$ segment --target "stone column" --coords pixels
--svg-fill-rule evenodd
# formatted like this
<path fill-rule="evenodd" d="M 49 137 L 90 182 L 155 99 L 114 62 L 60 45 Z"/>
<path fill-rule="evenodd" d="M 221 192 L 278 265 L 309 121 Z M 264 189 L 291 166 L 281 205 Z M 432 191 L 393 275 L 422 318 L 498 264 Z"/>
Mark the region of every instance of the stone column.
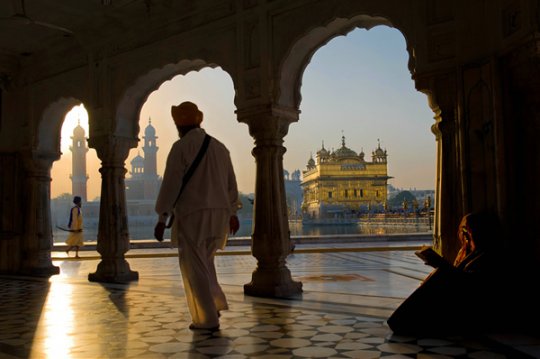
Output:
<path fill-rule="evenodd" d="M 53 240 L 51 224 L 50 195 L 50 185 L 51 181 L 50 172 L 52 163 L 60 158 L 60 153 L 32 152 L 23 155 L 24 176 L 25 175 L 23 187 L 23 202 L 22 206 L 24 219 L 23 224 L 24 229 L 21 246 L 22 259 L 21 262 L 21 273 L 34 276 L 48 276 L 60 273 L 58 268 L 52 264 L 51 255 L 51 251 L 53 247 Z"/>
<path fill-rule="evenodd" d="M 96 272 L 88 274 L 88 280 L 96 282 L 121 283 L 138 280 L 138 272 L 132 271 L 124 255 L 129 249 L 129 238 L 127 220 L 127 211 L 124 180 L 126 171 L 123 165 L 131 147 L 135 147 L 138 139 L 126 138 L 114 136 L 101 136 L 88 139 L 90 147 L 95 148 L 102 163 L 100 170 L 102 181 L 97 246 L 97 250 L 101 256 L 101 261 L 98 265 Z"/>
<path fill-rule="evenodd" d="M 445 73 L 423 77 L 419 75 L 416 79 L 416 86 L 418 90 L 428 95 L 429 104 L 434 113 L 435 123 L 431 126 L 436 138 L 437 161 L 436 168 L 436 184 L 434 230 L 434 246 L 446 258 L 452 261 L 460 247 L 457 237 L 457 228 L 463 212 L 463 197 L 461 180 L 462 176 L 459 160 L 459 138 L 457 122 L 458 108 L 455 76 Z"/>
<path fill-rule="evenodd" d="M 245 294 L 254 296 L 283 298 L 295 296 L 302 292 L 302 283 L 293 281 L 289 270 L 286 265 L 286 258 L 290 252 L 290 239 L 283 172 L 283 155 L 286 150 L 283 144 L 283 139 L 288 131 L 288 127 L 291 122 L 297 121 L 298 110 L 263 107 L 237 111 L 239 121 L 248 123 L 250 134 L 255 138 L 255 147 L 252 152 L 256 160 L 256 178 L 254 212 L 254 224 L 252 238 L 252 252 L 258 262 L 250 283 L 244 285 Z"/>
<path fill-rule="evenodd" d="M 500 60 L 500 76 L 502 80 L 503 88 L 501 99 L 503 109 L 504 121 L 502 131 L 505 151 L 501 157 L 506 161 L 504 169 L 505 179 L 503 196 L 503 224 L 506 230 L 507 251 L 513 258 L 519 258 L 520 265 L 528 265 L 538 273 L 540 266 L 540 222 L 538 218 L 540 211 L 540 196 L 537 188 L 540 178 L 540 34 L 535 34 L 523 40 L 522 44 L 503 56 Z"/>

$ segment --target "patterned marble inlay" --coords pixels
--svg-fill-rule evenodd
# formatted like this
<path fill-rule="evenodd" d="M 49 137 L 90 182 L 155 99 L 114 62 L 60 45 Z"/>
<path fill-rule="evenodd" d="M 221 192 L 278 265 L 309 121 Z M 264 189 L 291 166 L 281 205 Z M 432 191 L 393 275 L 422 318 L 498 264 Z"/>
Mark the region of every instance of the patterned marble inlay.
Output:
<path fill-rule="evenodd" d="M 303 300 L 273 300 L 243 296 L 242 290 L 243 277 L 227 277 L 230 283 L 224 286 L 229 302 L 230 309 L 222 312 L 219 331 L 189 330 L 190 318 L 183 295 L 176 259 L 154 258 L 150 259 L 131 260 L 132 268 L 152 275 L 132 284 L 99 284 L 86 281 L 86 274 L 93 271 L 97 261 L 82 261 L 75 276 L 72 272 L 47 279 L 0 277 L 0 358 L 54 359 L 59 358 L 230 358 L 407 358 L 440 359 L 447 358 L 510 359 L 527 357 L 507 346 L 493 345 L 493 341 L 486 338 L 418 338 L 393 335 L 385 323 L 385 317 L 368 316 L 365 309 L 373 303 L 373 297 L 350 295 L 346 297 L 324 292 L 306 291 Z M 231 276 L 251 272 L 251 262 L 244 266 L 244 260 L 239 256 L 238 267 L 234 267 L 234 258 L 224 257 L 217 262 L 220 270 Z M 304 265 L 316 263 L 310 256 L 303 256 Z M 293 259 L 298 267 L 301 262 L 300 255 L 295 255 Z M 319 272 L 325 259 L 317 256 Z M 380 278 L 370 267 L 369 278 Z M 396 261 L 396 254 L 385 254 L 389 260 Z M 414 257 L 403 254 L 407 264 Z M 358 281 L 360 287 L 367 282 Z M 160 269 L 153 273 L 150 268 Z"/>

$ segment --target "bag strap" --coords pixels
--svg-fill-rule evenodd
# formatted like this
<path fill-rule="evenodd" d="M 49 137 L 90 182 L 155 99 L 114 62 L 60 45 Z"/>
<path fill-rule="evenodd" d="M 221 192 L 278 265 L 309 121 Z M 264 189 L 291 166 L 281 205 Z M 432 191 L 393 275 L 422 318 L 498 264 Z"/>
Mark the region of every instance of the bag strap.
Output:
<path fill-rule="evenodd" d="M 186 185 L 192 176 L 206 152 L 212 137 L 210 135 L 206 134 L 200 149 L 192 163 L 187 171 L 184 175 L 182 179 L 182 185 L 173 205 L 173 209 L 175 207 Z M 172 226 L 172 219 L 175 215 L 172 215 L 168 225 L 167 223 L 167 228 L 171 228 L 169 227 Z"/>

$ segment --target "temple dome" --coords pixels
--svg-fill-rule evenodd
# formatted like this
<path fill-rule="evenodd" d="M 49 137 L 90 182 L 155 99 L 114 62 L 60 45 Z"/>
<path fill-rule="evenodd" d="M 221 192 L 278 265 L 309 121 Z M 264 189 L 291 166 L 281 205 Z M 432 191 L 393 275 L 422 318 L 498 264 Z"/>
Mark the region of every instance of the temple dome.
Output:
<path fill-rule="evenodd" d="M 316 153 L 318 157 L 325 158 L 329 156 L 330 154 L 330 152 L 326 150 L 324 146 L 324 142 L 323 141 L 321 149 Z"/>
<path fill-rule="evenodd" d="M 346 137 L 342 136 L 342 147 L 338 149 L 333 153 L 336 158 L 356 157 L 359 155 L 354 151 L 345 146 L 345 138 Z"/>
<path fill-rule="evenodd" d="M 344 146 L 342 146 L 342 147 L 335 151 L 334 153 L 335 157 L 341 158 L 346 157 L 356 157 L 358 156 L 356 152 Z"/>
<path fill-rule="evenodd" d="M 130 163 L 134 166 L 136 167 L 140 166 L 144 166 L 144 158 L 138 154 L 137 156 L 132 159 Z"/>

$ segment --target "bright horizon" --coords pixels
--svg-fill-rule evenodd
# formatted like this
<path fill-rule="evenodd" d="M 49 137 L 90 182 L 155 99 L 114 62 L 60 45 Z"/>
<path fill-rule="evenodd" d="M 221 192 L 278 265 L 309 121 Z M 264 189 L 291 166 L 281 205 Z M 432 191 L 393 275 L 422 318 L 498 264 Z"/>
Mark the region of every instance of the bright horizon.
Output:
<path fill-rule="evenodd" d="M 397 30 L 386 27 L 377 27 L 368 31 L 358 29 L 345 36 L 335 38 L 316 52 L 304 72 L 301 91 L 302 96 L 300 120 L 290 125 L 284 144 L 287 150 L 284 156 L 284 168 L 291 173 L 297 169 L 304 170 L 310 156 L 320 149 L 323 141 L 327 149 L 339 149 L 342 133 L 346 138 L 346 146 L 357 152 L 364 151 L 368 162 L 379 138 L 382 147 L 388 151 L 388 172 L 393 178 L 388 182 L 398 188 L 434 189 L 435 185 L 435 137 L 429 130 L 434 121 L 426 96 L 416 91 L 407 66 L 408 56 L 403 35 Z M 162 176 L 168 151 L 179 136 L 170 116 L 170 107 L 185 101 L 195 102 L 204 113 L 202 128 L 229 147 L 240 191 L 244 193 L 254 193 L 255 161 L 251 153 L 254 144 L 246 125 L 236 121 L 233 84 L 229 75 L 221 69 L 207 69 L 178 76 L 164 83 L 150 95 L 140 111 L 139 149 L 132 149 L 126 161 L 126 177 L 130 177 L 131 161 L 142 150 L 144 131 L 150 117 L 156 130 L 158 151 L 158 174 Z M 78 106 L 66 115 L 61 134 L 62 158 L 53 165 L 51 191 L 52 198 L 64 193 L 71 193 L 71 166 L 70 137 L 79 119 L 88 136 L 87 112 Z M 101 185 L 99 169 L 100 163 L 93 148 L 87 153 L 88 200 L 99 197 Z"/>

